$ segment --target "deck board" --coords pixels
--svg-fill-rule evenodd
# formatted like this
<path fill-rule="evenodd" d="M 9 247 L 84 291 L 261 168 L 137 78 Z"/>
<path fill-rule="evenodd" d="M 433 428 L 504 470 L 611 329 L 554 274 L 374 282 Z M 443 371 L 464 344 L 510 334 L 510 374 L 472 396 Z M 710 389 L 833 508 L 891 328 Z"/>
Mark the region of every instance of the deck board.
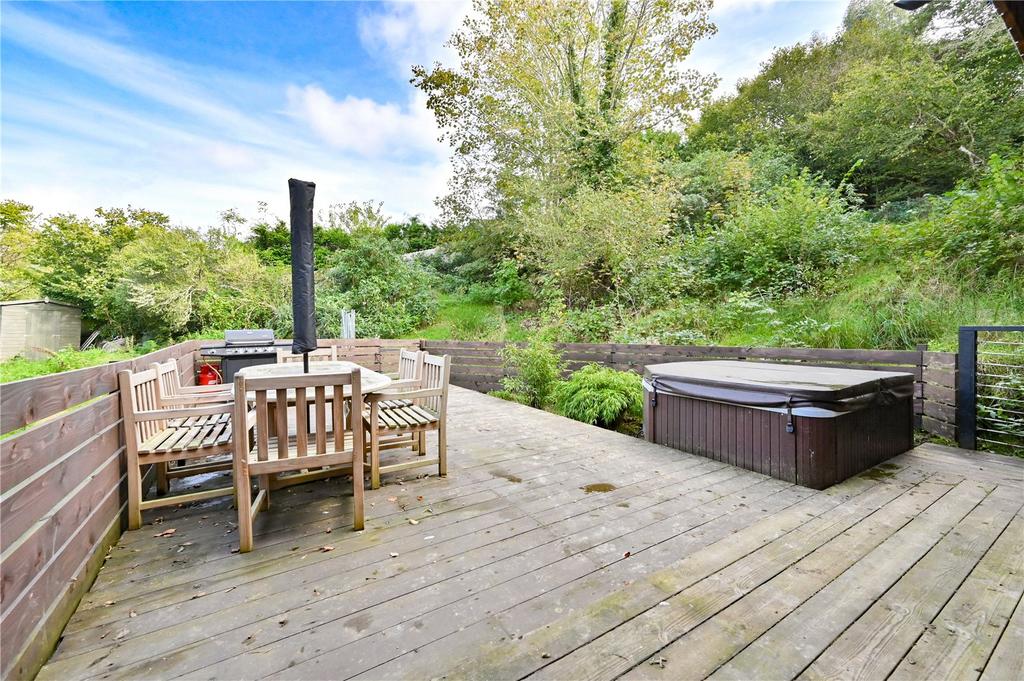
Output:
<path fill-rule="evenodd" d="M 254 552 L 234 555 L 236 519 L 227 499 L 145 512 L 143 528 L 123 535 L 38 678 L 280 678 L 556 678 L 885 678 L 1002 677 L 1020 670 L 1023 643 L 1020 552 L 1024 523 L 1024 462 L 925 445 L 873 471 L 819 492 L 457 388 L 450 397 L 449 476 L 443 480 L 421 471 L 384 476 L 382 489 L 366 492 L 367 530 L 352 533 L 350 498 L 336 481 L 315 482 L 273 492 L 271 510 L 256 517 Z M 611 492 L 587 492 L 593 483 L 611 483 Z M 154 536 L 173 527 L 173 537 Z"/>

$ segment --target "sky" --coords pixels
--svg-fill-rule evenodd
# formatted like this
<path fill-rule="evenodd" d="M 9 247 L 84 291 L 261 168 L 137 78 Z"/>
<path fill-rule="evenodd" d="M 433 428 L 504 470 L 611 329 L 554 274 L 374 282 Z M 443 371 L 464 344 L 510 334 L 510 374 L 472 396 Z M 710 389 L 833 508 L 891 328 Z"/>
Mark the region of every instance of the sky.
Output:
<path fill-rule="evenodd" d="M 450 174 L 449 155 L 423 99 L 409 83 L 410 65 L 453 61 L 444 43 L 469 10 L 468 0 L 437 0 L 422 2 L 3 2 L 0 6 L 0 196 L 29 203 L 44 216 L 64 211 L 90 215 L 95 208 L 133 206 L 167 213 L 175 223 L 199 227 L 217 224 L 222 211 L 233 208 L 249 220 L 257 217 L 261 201 L 271 215 L 288 216 L 287 179 L 291 176 L 317 182 L 317 208 L 352 200 L 380 202 L 391 217 L 434 217 Z M 696 47 L 687 65 L 722 77 L 719 93 L 731 92 L 738 78 L 753 76 L 775 48 L 838 29 L 846 0 L 718 0 L 712 12 L 719 33 Z"/>

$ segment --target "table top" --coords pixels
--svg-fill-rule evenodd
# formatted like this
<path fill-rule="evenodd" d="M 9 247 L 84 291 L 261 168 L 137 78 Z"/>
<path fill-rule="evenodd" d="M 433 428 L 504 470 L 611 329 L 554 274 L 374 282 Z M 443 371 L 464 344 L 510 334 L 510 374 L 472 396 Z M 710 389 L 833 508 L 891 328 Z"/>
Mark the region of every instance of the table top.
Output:
<path fill-rule="evenodd" d="M 364 394 L 377 392 L 391 385 L 392 379 L 382 374 L 366 368 L 352 362 L 342 361 L 311 361 L 309 365 L 309 374 L 330 374 L 334 373 L 345 374 L 349 373 L 354 369 L 360 369 L 361 375 L 361 388 Z M 236 373 L 247 378 L 262 378 L 296 376 L 300 376 L 304 373 L 302 361 L 287 363 L 256 365 L 242 368 Z M 332 394 L 332 387 L 327 385 L 326 393 L 328 397 Z M 288 390 L 289 400 L 294 399 L 294 390 Z M 272 401 L 274 397 L 274 392 L 268 392 L 268 401 Z M 346 393 L 350 393 L 350 388 L 346 385 Z M 310 393 L 313 389 L 309 388 L 306 393 Z"/>

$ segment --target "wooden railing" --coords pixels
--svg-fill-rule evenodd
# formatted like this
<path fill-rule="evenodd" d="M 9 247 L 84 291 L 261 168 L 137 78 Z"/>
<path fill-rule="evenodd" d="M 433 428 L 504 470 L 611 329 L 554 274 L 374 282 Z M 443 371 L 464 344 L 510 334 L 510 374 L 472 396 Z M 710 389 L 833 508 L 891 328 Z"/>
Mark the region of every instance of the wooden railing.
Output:
<path fill-rule="evenodd" d="M 915 376 L 915 411 L 917 425 L 928 432 L 955 440 L 956 353 L 930 352 L 923 349 L 904 351 L 850 349 L 778 348 L 625 344 L 601 344 L 563 343 L 554 345 L 570 371 L 589 363 L 595 363 L 616 369 L 642 372 L 645 365 L 678 361 L 717 359 L 732 359 L 814 364 L 849 368 L 909 372 Z M 500 342 L 422 341 L 422 348 L 434 354 L 449 354 L 452 359 L 452 383 L 483 392 L 501 389 L 500 380 L 505 374 L 500 352 L 505 344 Z"/>
<path fill-rule="evenodd" d="M 117 541 L 123 526 L 126 501 L 125 459 L 116 373 L 123 368 L 144 369 L 154 362 L 174 358 L 179 362 L 183 383 L 192 385 L 205 341 L 188 341 L 130 360 L 0 385 L 0 473 L 0 644 L 3 650 L 1 677 L 7 679 L 31 678 L 50 654 L 71 614 L 95 577 L 110 545 Z M 698 359 L 742 359 L 823 364 L 848 367 L 912 372 L 918 381 L 917 408 L 920 423 L 927 431 L 955 439 L 957 359 L 953 352 L 837 350 L 601 344 L 561 344 L 556 346 L 572 370 L 592 362 L 623 370 L 641 371 L 645 364 Z M 397 370 L 399 348 L 423 349 L 453 358 L 452 381 L 457 385 L 483 391 L 498 389 L 504 372 L 499 343 L 361 339 L 357 340 L 320 340 L 320 346 L 338 345 L 341 357 L 384 372 Z"/>
<path fill-rule="evenodd" d="M 3 653 L 0 679 L 31 679 L 50 654 L 70 616 L 96 576 L 109 546 L 116 542 L 124 525 L 126 502 L 126 468 L 116 373 L 123 369 L 143 370 L 154 362 L 177 358 L 184 385 L 193 384 L 203 341 L 188 341 L 133 359 L 0 385 L 0 429 L 6 436 L 0 443 L 0 638 Z M 419 341 L 321 339 L 320 346 L 338 345 L 340 357 L 380 371 L 397 371 L 399 348 L 419 349 Z"/>

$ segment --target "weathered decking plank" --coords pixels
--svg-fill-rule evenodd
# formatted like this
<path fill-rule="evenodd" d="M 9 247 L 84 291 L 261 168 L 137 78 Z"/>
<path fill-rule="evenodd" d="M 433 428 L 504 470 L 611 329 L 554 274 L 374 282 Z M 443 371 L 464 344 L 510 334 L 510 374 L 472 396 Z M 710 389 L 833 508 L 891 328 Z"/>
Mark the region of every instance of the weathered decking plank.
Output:
<path fill-rule="evenodd" d="M 274 492 L 272 509 L 257 520 L 257 551 L 235 555 L 234 514 L 227 499 L 146 513 L 147 526 L 123 536 L 39 678 L 525 678 L 702 678 L 710 674 L 783 677 L 876 678 L 892 673 L 939 678 L 993 667 L 987 679 L 1020 673 L 1021 623 L 1019 564 L 1024 463 L 1014 460 L 969 456 L 950 448 L 925 447 L 893 460 L 892 465 L 818 492 L 460 389 L 452 389 L 449 478 L 385 476 L 382 489 L 366 492 L 367 532 L 350 532 L 351 498 L 337 481 L 322 481 Z M 585 486 L 604 482 L 617 489 L 589 494 Z M 934 623 L 955 628 L 956 634 L 934 633 Z M 930 657 L 927 665 L 909 664 L 918 654 Z M 173 526 L 173 538 L 152 536 Z"/>

